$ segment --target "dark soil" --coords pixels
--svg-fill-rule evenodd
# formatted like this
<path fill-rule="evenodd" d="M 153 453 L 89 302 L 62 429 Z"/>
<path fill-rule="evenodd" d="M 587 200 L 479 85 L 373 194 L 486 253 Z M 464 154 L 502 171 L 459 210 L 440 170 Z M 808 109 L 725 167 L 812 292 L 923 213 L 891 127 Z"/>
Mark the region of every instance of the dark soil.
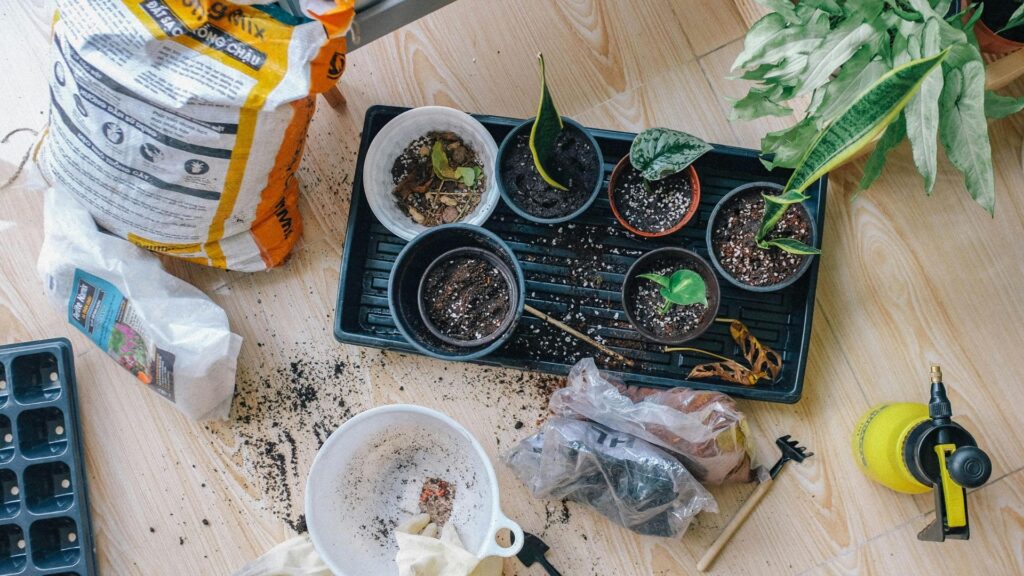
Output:
<path fill-rule="evenodd" d="M 619 215 L 635 228 L 642 231 L 656 233 L 670 229 L 680 222 L 689 210 L 693 197 L 689 170 L 685 170 L 650 183 L 648 187 L 640 172 L 627 163 L 617 178 L 613 192 L 615 205 Z"/>
<path fill-rule="evenodd" d="M 445 525 L 450 517 L 453 508 L 455 487 L 448 482 L 437 478 L 429 478 L 424 481 L 419 500 L 421 512 L 428 514 L 433 522 L 440 528 Z"/>
<path fill-rule="evenodd" d="M 511 308 L 510 287 L 498 269 L 490 263 L 478 258 L 457 257 L 432 268 L 425 280 L 424 298 L 427 306 L 427 315 L 438 330 L 456 340 L 465 341 L 477 340 L 493 334 L 500 326 Z"/>
<path fill-rule="evenodd" d="M 483 168 L 474 150 L 452 132 L 432 132 L 411 142 L 392 165 L 392 176 L 395 186 L 394 193 L 396 201 L 406 214 L 415 222 L 429 227 L 460 221 L 478 205 L 485 186 L 485 176 L 479 177 L 470 188 L 461 182 L 441 179 L 435 174 L 431 158 L 431 151 L 435 141 L 440 140 L 444 146 L 451 168 L 474 167 Z"/>
<path fill-rule="evenodd" d="M 991 31 L 996 32 L 1004 26 L 1005 26 L 1013 12 L 1020 6 L 1019 2 L 1008 0 L 985 0 L 981 20 Z M 1024 43 L 1024 26 L 1020 26 L 1003 32 L 997 34 L 1006 39 Z"/>
<path fill-rule="evenodd" d="M 668 339 L 678 339 L 695 330 L 708 312 L 708 307 L 703 304 L 694 304 L 683 306 L 673 304 L 667 312 L 662 312 L 665 300 L 660 293 L 660 285 L 650 280 L 635 277 L 635 289 L 629 292 L 632 315 L 638 324 L 658 337 Z M 680 269 L 689 269 L 700 273 L 700 269 L 691 263 L 675 259 L 655 260 L 648 268 L 637 272 L 641 274 L 651 273 L 668 276 Z"/>
<path fill-rule="evenodd" d="M 775 194 L 777 190 L 765 189 L 753 189 L 734 197 L 717 214 L 712 233 L 712 246 L 721 265 L 728 273 L 742 283 L 759 287 L 775 285 L 792 276 L 809 256 L 795 255 L 777 248 L 762 249 L 756 245 L 755 238 L 760 226 L 765 204 L 762 193 Z M 791 206 L 772 232 L 768 234 L 768 239 L 793 237 L 808 245 L 811 241 L 811 225 L 806 211 L 799 206 Z"/>
<path fill-rule="evenodd" d="M 567 124 L 556 140 L 551 163 L 551 176 L 566 187 L 569 191 L 561 191 L 548 185 L 536 170 L 529 144 L 529 130 L 524 130 L 514 138 L 501 160 L 504 184 L 515 204 L 525 212 L 541 218 L 556 218 L 568 215 L 580 208 L 592 195 L 602 168 L 597 165 L 596 152 L 588 139 L 573 126 Z"/>

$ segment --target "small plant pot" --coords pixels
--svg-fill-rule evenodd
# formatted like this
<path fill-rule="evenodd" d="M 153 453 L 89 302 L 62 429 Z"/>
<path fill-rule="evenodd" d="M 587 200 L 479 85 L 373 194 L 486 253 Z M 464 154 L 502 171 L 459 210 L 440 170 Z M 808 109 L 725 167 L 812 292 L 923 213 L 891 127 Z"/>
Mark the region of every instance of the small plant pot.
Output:
<path fill-rule="evenodd" d="M 1020 4 L 1012 0 L 985 0 L 981 17 L 974 26 L 974 31 L 981 50 L 986 53 L 997 55 L 1004 55 L 1024 48 L 1024 26 L 1019 27 L 1002 33 L 996 33 L 995 30 L 1001 29 L 1007 22 L 1010 16 Z"/>
<path fill-rule="evenodd" d="M 525 283 L 522 269 L 508 245 L 493 233 L 480 227 L 460 223 L 434 227 L 417 236 L 405 246 L 396 259 L 389 278 L 388 291 L 388 304 L 398 331 L 416 350 L 431 357 L 449 360 L 471 360 L 485 356 L 502 346 L 511 336 L 525 306 Z M 429 269 L 439 258 L 457 248 L 474 248 L 482 250 L 496 257 L 512 274 L 510 293 L 511 319 L 503 320 L 499 329 L 487 335 L 488 339 L 479 343 L 461 342 L 457 345 L 441 338 L 428 328 L 421 312 L 420 286 Z"/>
<path fill-rule="evenodd" d="M 476 206 L 457 222 L 479 226 L 488 219 L 496 206 L 500 196 L 494 170 L 498 147 L 489 131 L 476 119 L 462 111 L 440 106 L 424 106 L 404 112 L 387 123 L 374 137 L 367 151 L 362 168 L 362 186 L 369 205 L 376 218 L 390 231 L 404 240 L 410 240 L 417 235 L 433 228 L 416 222 L 396 201 L 396 184 L 393 172 L 394 165 L 413 141 L 432 132 L 451 132 L 463 141 L 477 156 L 482 166 L 485 187 Z"/>
<path fill-rule="evenodd" d="M 663 247 L 649 252 L 637 259 L 627 271 L 621 290 L 622 305 L 628 320 L 641 335 L 649 340 L 667 345 L 678 345 L 698 337 L 708 329 L 716 317 L 720 302 L 720 287 L 714 272 L 707 262 L 694 252 L 676 247 Z M 663 301 L 658 293 L 658 286 L 649 280 L 638 278 L 639 274 L 654 273 L 665 275 L 682 268 L 693 270 L 702 277 L 706 285 L 708 306 L 695 320 L 692 316 L 694 309 L 690 306 L 673 306 L 667 313 L 661 314 L 659 309 Z M 673 320 L 693 325 L 682 330 L 672 324 Z"/>
<path fill-rule="evenodd" d="M 553 161 L 553 176 L 570 189 L 565 193 L 548 185 L 537 172 L 529 146 L 529 134 L 535 119 L 528 119 L 512 130 L 503 141 L 498 150 L 496 174 L 501 197 L 514 213 L 527 220 L 543 224 L 554 224 L 572 220 L 586 211 L 601 191 L 604 159 L 596 140 L 580 125 L 571 119 L 562 117 L 565 128 L 556 143 L 556 155 Z"/>
<path fill-rule="evenodd" d="M 666 198 L 660 203 L 651 198 L 652 205 L 640 194 L 648 194 L 645 190 L 636 191 L 635 186 L 642 186 L 642 175 L 632 166 L 628 153 L 616 165 L 610 177 L 608 191 L 611 210 L 618 221 L 625 229 L 641 237 L 652 238 L 670 235 L 684 227 L 695 216 L 700 200 L 700 182 L 695 168 L 691 165 L 679 173 L 666 177 L 652 185 L 654 195 L 665 194 L 659 186 L 669 186 L 678 189 L 680 182 L 690 189 L 688 201 L 683 193 L 670 189 L 671 196 Z M 629 214 L 638 213 L 653 223 L 652 229 L 630 220 Z"/>
<path fill-rule="evenodd" d="M 781 290 L 791 285 L 804 275 L 813 263 L 814 255 L 788 255 L 802 259 L 796 262 L 779 249 L 773 247 L 767 254 L 772 257 L 766 261 L 779 268 L 784 274 L 776 282 L 764 283 L 747 282 L 741 277 L 744 273 L 719 251 L 721 235 L 716 232 L 720 222 L 725 223 L 724 219 L 727 212 L 733 209 L 734 203 L 756 196 L 760 198 L 762 192 L 777 194 L 782 192 L 783 187 L 777 184 L 768 182 L 754 182 L 737 187 L 725 195 L 714 208 L 709 219 L 706 235 L 707 248 L 711 263 L 719 274 L 729 282 L 737 287 L 754 292 L 772 292 Z M 809 235 L 806 244 L 817 246 L 818 234 L 815 222 L 805 207 L 801 204 L 790 205 L 787 215 L 796 210 L 796 217 L 801 218 L 806 225 Z M 753 238 L 760 226 L 762 212 L 757 212 L 756 216 L 746 221 L 737 216 L 735 221 L 741 226 L 741 232 L 750 236 L 750 243 L 753 250 L 764 250 L 753 244 Z"/>
<path fill-rule="evenodd" d="M 429 264 L 421 278 L 418 290 L 418 300 L 420 317 L 428 331 L 438 339 L 461 348 L 472 348 L 488 344 L 507 332 L 515 318 L 514 304 L 518 299 L 518 286 L 513 270 L 505 261 L 492 251 L 476 247 L 461 247 L 446 252 Z M 462 324 L 472 321 L 474 331 L 481 325 L 491 326 L 469 336 L 464 335 L 454 336 L 449 331 L 460 326 L 443 329 L 435 319 L 442 305 L 451 308 L 476 305 L 476 310 L 460 311 L 460 317 L 475 313 L 479 317 L 463 319 Z"/>

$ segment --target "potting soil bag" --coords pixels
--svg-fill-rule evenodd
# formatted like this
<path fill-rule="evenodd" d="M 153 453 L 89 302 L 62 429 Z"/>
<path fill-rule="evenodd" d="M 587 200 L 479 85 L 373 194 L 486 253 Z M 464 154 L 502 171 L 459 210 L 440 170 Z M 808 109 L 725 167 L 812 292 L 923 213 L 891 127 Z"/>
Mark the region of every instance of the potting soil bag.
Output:
<path fill-rule="evenodd" d="M 614 522 L 641 534 L 668 537 L 678 536 L 685 532 L 693 517 L 701 511 L 717 512 L 717 505 L 713 497 L 687 470 L 679 461 L 663 450 L 637 437 L 622 433 L 593 422 L 553 416 L 546 421 L 539 432 L 524 440 L 503 457 L 534 497 L 548 499 L 567 499 L 590 506 Z"/>
<path fill-rule="evenodd" d="M 296 175 L 316 97 L 339 81 L 345 62 L 345 38 L 354 13 L 354 0 L 293 0 L 293 4 L 318 7 L 318 19 L 295 17 L 277 6 L 249 6 L 271 1 L 173 0 L 57 0 L 50 73 L 51 121 L 41 157 L 46 175 L 85 205 L 99 225 L 141 247 L 212 266 L 245 271 L 262 270 L 282 263 L 301 233 Z"/>
<path fill-rule="evenodd" d="M 618 431 L 636 436 L 667 450 L 679 459 L 699 481 L 712 484 L 727 482 L 752 482 L 758 478 L 754 468 L 747 420 L 731 398 L 722 393 L 681 388 L 662 390 L 649 388 L 627 387 L 612 375 L 599 370 L 591 357 L 577 362 L 570 372 L 567 386 L 553 393 L 549 405 L 551 412 L 557 415 L 590 419 Z"/>
<path fill-rule="evenodd" d="M 98 229 L 88 211 L 66 191 L 50 188 L 45 195 L 44 241 L 37 266 L 47 294 L 74 326 L 144 385 L 172 403 L 193 420 L 227 418 L 233 396 L 237 357 L 242 339 L 231 332 L 226 314 L 201 291 L 164 271 L 158 256 Z"/>

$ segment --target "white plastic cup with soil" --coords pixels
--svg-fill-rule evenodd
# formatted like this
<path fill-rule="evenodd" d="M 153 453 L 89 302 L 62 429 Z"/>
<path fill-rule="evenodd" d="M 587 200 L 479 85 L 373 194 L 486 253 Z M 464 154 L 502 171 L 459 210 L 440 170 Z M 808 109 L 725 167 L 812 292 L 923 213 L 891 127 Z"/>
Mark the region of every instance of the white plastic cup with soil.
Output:
<path fill-rule="evenodd" d="M 691 165 L 681 171 L 651 183 L 647 182 L 639 171 L 631 165 L 630 156 L 626 155 L 616 165 L 610 177 L 608 190 L 610 206 L 614 216 L 625 229 L 641 237 L 652 238 L 666 236 L 681 230 L 695 216 L 700 200 L 700 182 L 695 168 Z"/>
<path fill-rule="evenodd" d="M 765 204 L 762 194 L 779 195 L 783 190 L 783 186 L 769 182 L 754 182 L 739 186 L 728 193 L 717 203 L 710 216 L 706 234 L 707 249 L 711 263 L 719 274 L 730 283 L 742 289 L 755 292 L 774 292 L 788 287 L 801 278 L 813 264 L 814 255 L 793 254 L 774 247 L 762 248 L 757 245 L 755 238 L 760 228 Z M 818 246 L 817 226 L 814 219 L 802 203 L 790 205 L 782 219 L 765 238 L 770 239 L 784 237 L 795 238 L 810 246 Z"/>
<path fill-rule="evenodd" d="M 571 119 L 562 117 L 564 127 L 557 137 L 550 162 L 553 177 L 568 189 L 563 191 L 548 184 L 537 170 L 530 147 L 530 134 L 535 118 L 528 119 L 516 127 L 505 137 L 498 151 L 497 175 L 501 197 L 513 212 L 526 220 L 542 224 L 554 224 L 569 221 L 583 214 L 593 203 L 601 191 L 604 159 L 596 140 L 584 127 Z"/>
<path fill-rule="evenodd" d="M 635 261 L 629 268 L 623 281 L 621 293 L 622 305 L 627 318 L 636 330 L 646 339 L 666 345 L 678 345 L 696 338 L 705 332 L 716 319 L 720 302 L 720 287 L 714 272 L 709 264 L 696 253 L 682 248 L 672 247 L 662 247 L 648 252 Z M 662 286 L 651 280 L 639 277 L 643 274 L 652 274 L 667 277 L 680 270 L 689 270 L 697 273 L 704 282 L 707 304 L 696 303 L 685 305 L 677 305 L 667 301 L 662 292 Z"/>
<path fill-rule="evenodd" d="M 418 291 L 419 312 L 424 325 L 433 336 L 449 344 L 462 348 L 472 348 L 489 344 L 507 332 L 516 318 L 514 303 L 519 300 L 518 287 L 512 268 L 494 252 L 478 247 L 459 247 L 444 253 L 429 264 L 420 281 Z"/>
<path fill-rule="evenodd" d="M 464 224 L 450 224 L 436 227 L 417 236 L 400 252 L 393 265 L 388 284 L 388 304 L 397 329 L 416 350 L 431 357 L 448 360 L 470 360 L 482 357 L 498 349 L 512 336 L 525 307 L 525 282 L 522 270 L 511 248 L 494 233 L 480 227 Z M 501 318 L 496 329 L 483 329 L 477 338 L 477 327 L 470 322 L 479 316 L 479 305 L 494 312 L 494 316 Z M 445 314 L 433 319 L 434 330 L 427 328 L 431 309 L 423 306 L 424 301 L 439 296 L 445 300 L 437 310 Z M 483 284 L 489 277 L 500 286 L 508 282 L 508 292 L 478 291 L 473 284 Z M 437 294 L 429 285 L 431 269 L 443 272 L 438 284 L 444 291 Z M 456 258 L 475 265 L 461 268 L 450 256 L 455 249 L 473 249 Z M 482 302 L 477 296 L 505 298 L 507 310 L 499 310 L 500 302 Z M 480 253 L 488 253 L 485 260 Z M 452 273 L 459 273 L 454 279 Z M 502 272 L 507 269 L 509 276 Z"/>
<path fill-rule="evenodd" d="M 438 225 L 457 222 L 474 225 L 483 224 L 490 216 L 498 202 L 500 194 L 495 173 L 495 166 L 498 152 L 495 140 L 483 125 L 465 112 L 441 106 L 425 106 L 406 111 L 393 119 L 378 132 L 369 146 L 362 169 L 362 186 L 371 209 L 379 221 L 395 235 L 407 240 Z M 450 171 L 442 178 L 435 167 L 434 142 L 441 142 L 443 159 Z"/>
<path fill-rule="evenodd" d="M 310 537 L 317 552 L 333 573 L 340 576 L 397 575 L 395 527 L 421 510 L 421 495 L 425 484 L 435 479 L 442 480 L 451 486 L 451 509 L 447 521 L 453 524 L 466 550 L 479 558 L 493 556 L 510 557 L 519 552 L 524 541 L 523 530 L 501 511 L 500 489 L 494 469 L 484 449 L 468 430 L 447 415 L 421 406 L 396 404 L 374 408 L 354 416 L 334 431 L 316 454 L 306 483 L 305 510 Z M 504 530 L 511 532 L 514 542 L 507 547 L 498 543 L 496 536 Z"/>

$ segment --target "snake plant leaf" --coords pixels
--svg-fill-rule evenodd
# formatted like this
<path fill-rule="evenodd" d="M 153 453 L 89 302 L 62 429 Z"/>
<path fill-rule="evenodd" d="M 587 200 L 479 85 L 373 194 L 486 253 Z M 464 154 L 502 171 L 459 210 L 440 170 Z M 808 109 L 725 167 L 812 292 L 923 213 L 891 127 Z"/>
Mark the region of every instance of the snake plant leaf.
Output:
<path fill-rule="evenodd" d="M 779 239 L 766 240 L 761 243 L 761 247 L 773 247 L 781 249 L 792 254 L 805 255 L 812 255 L 821 254 L 820 250 L 793 238 L 777 238 Z"/>
<path fill-rule="evenodd" d="M 803 202 L 811 197 L 799 191 L 789 191 L 782 194 L 776 195 L 772 195 L 764 194 L 762 195 L 766 202 L 768 202 L 787 206 L 793 204 Z"/>
<path fill-rule="evenodd" d="M 900 144 L 906 137 L 906 125 L 904 115 L 900 114 L 898 118 L 891 123 L 883 134 L 866 162 L 863 175 L 857 190 L 867 190 L 880 175 L 885 165 L 888 152 Z"/>
<path fill-rule="evenodd" d="M 1005 25 L 997 31 L 997 35 L 1004 32 L 1020 26 L 1024 23 L 1024 4 L 1023 4 L 1013 12 Z"/>
<path fill-rule="evenodd" d="M 1020 98 L 1009 97 L 1001 95 L 992 91 L 985 91 L 985 113 L 988 118 L 999 119 L 1016 113 L 1024 109 L 1024 97 Z"/>
<path fill-rule="evenodd" d="M 555 106 L 547 85 L 544 59 L 542 54 L 538 54 L 541 80 L 541 95 L 536 116 L 530 133 L 529 144 L 536 169 L 547 184 L 559 190 L 568 191 L 567 187 L 555 180 L 550 174 L 548 167 L 555 144 L 555 140 L 561 132 L 564 126 L 562 119 Z"/>
<path fill-rule="evenodd" d="M 926 193 L 930 195 L 934 186 L 937 170 L 938 129 L 939 125 L 939 99 L 943 84 L 943 75 L 938 73 L 927 75 L 918 91 L 909 101 L 904 112 L 907 136 L 911 144 L 914 162 L 919 172 L 924 179 Z M 939 20 L 931 17 L 924 26 L 919 41 L 911 41 L 908 46 L 909 53 L 912 58 L 930 57 L 939 54 Z"/>
<path fill-rule="evenodd" d="M 712 150 L 712 146 L 698 137 L 684 132 L 663 128 L 652 128 L 643 131 L 636 136 L 630 147 L 630 161 L 633 167 L 640 172 L 645 180 L 654 181 L 679 172 L 691 165 L 696 159 Z"/>
<path fill-rule="evenodd" d="M 980 59 L 965 62 L 960 68 L 948 70 L 940 99 L 940 137 L 949 160 L 964 176 L 966 188 L 976 202 L 986 209 L 990 214 L 994 214 L 995 194 L 991 150 L 984 110 L 984 67 Z"/>
<path fill-rule="evenodd" d="M 764 240 L 767 236 L 775 227 L 781 219 L 787 209 L 790 205 L 802 202 L 810 198 L 801 191 L 787 191 L 782 194 L 776 195 L 772 195 L 762 194 L 765 202 L 765 211 L 762 217 L 762 223 L 754 240 L 762 247 L 767 247 Z"/>
<path fill-rule="evenodd" d="M 854 101 L 849 108 L 822 130 L 803 158 L 786 185 L 785 191 L 795 190 L 801 192 L 833 168 L 849 159 L 881 132 L 898 116 L 912 96 L 917 92 L 926 76 L 939 67 L 949 52 L 944 51 L 937 55 L 909 62 L 886 73 Z"/>

